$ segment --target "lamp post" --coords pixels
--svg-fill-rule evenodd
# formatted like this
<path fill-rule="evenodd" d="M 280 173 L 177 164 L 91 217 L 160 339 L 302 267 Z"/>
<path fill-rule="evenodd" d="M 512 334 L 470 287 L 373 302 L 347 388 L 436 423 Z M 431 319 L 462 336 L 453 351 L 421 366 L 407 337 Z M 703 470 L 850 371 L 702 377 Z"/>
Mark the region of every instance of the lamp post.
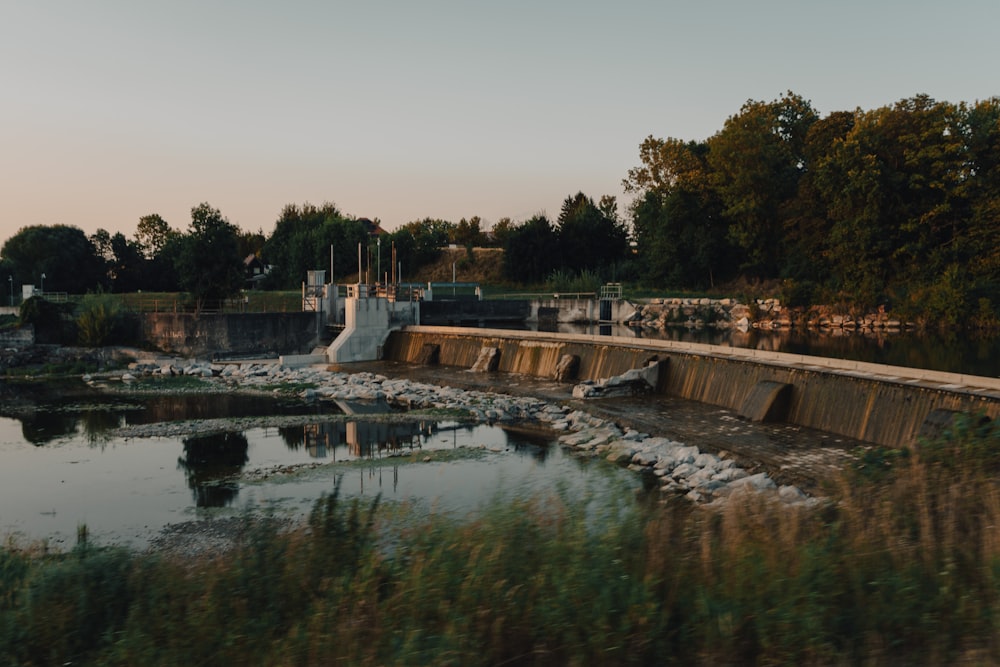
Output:
<path fill-rule="evenodd" d="M 47 275 L 43 272 L 41 275 L 41 286 L 40 291 L 43 296 L 45 291 L 44 288 L 44 281 Z"/>
<path fill-rule="evenodd" d="M 380 268 L 380 262 L 381 254 L 380 250 L 381 238 L 377 236 L 377 270 L 376 283 L 380 282 L 382 276 Z"/>
<path fill-rule="evenodd" d="M 8 280 L 10 284 L 10 306 L 13 307 L 13 278 L 11 274 L 8 278 Z"/>

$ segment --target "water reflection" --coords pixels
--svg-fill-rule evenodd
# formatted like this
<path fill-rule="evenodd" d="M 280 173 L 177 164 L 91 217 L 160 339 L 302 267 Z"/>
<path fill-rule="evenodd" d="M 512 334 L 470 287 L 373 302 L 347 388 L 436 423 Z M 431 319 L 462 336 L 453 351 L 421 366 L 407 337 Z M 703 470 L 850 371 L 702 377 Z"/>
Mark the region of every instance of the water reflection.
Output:
<path fill-rule="evenodd" d="M 351 420 L 346 422 L 320 422 L 300 426 L 279 428 L 279 433 L 289 450 L 293 451 L 304 448 L 311 458 L 342 460 L 370 458 L 407 453 L 422 449 L 425 441 L 437 433 L 458 428 L 472 429 L 468 426 L 453 426 L 421 421 L 396 423 Z"/>
<path fill-rule="evenodd" d="M 39 410 L 21 416 L 22 434 L 26 440 L 36 446 L 42 446 L 64 437 L 77 434 L 78 415 L 48 410 Z"/>
<path fill-rule="evenodd" d="M 192 394 L 124 397 L 106 394 L 80 383 L 8 383 L 0 381 L 0 416 L 13 417 L 21 423 L 23 438 L 38 447 L 82 434 L 93 447 L 107 444 L 107 433 L 124 426 L 196 419 L 235 418 L 265 414 L 280 415 L 314 415 L 318 417 L 339 413 L 340 409 L 328 403 L 307 404 L 297 399 L 280 399 L 276 397 L 235 394 L 213 394 L 209 400 L 202 394 Z"/>
<path fill-rule="evenodd" d="M 7 401 L 0 402 L 0 413 L 11 413 L 15 418 L 0 417 L 0 536 L 14 533 L 26 539 L 53 539 L 70 547 L 78 525 L 85 522 L 95 537 L 108 542 L 122 540 L 140 545 L 164 525 L 196 519 L 207 520 L 243 507 L 296 514 L 329 489 L 334 476 L 343 478 L 345 495 L 382 494 L 386 500 L 411 502 L 442 511 L 466 512 L 488 500 L 499 488 L 516 489 L 518 493 L 548 493 L 559 485 L 581 483 L 590 476 L 580 462 L 551 446 L 550 436 L 529 430 L 452 422 L 404 421 L 398 416 L 305 416 L 298 427 L 263 427 L 210 435 L 122 438 L 112 435 L 114 427 L 148 415 L 141 404 L 158 400 L 146 397 L 106 402 L 91 396 L 30 395 L 30 401 L 19 395 L 17 410 Z M 264 403 L 260 414 L 273 414 L 273 407 Z M 198 400 L 208 403 L 220 397 L 202 396 Z M 93 447 L 95 437 L 103 442 L 100 448 Z"/>
<path fill-rule="evenodd" d="M 184 453 L 178 460 L 178 468 L 184 471 L 188 485 L 192 490 L 197 508 L 230 506 L 239 493 L 239 484 L 237 478 L 249 460 L 248 454 L 249 442 L 244 434 L 231 432 L 217 434 L 184 438 L 182 442 Z"/>

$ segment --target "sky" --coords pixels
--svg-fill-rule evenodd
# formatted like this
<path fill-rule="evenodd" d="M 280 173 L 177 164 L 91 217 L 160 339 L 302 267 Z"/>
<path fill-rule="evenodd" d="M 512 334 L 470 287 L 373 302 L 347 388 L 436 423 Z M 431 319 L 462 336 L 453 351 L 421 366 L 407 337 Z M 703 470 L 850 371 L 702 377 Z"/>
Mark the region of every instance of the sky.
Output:
<path fill-rule="evenodd" d="M 379 219 L 387 230 L 427 217 L 456 221 L 480 215 L 485 229 L 504 216 L 520 222 L 542 212 L 556 219 L 564 199 L 580 191 L 594 199 L 613 194 L 625 210 L 622 181 L 639 162 L 639 145 L 648 136 L 707 140 L 748 100 L 774 101 L 789 90 L 809 100 L 822 117 L 834 111 L 877 108 L 919 94 L 958 104 L 1000 95 L 999 1 L 993 0 L 840 0 L 614 0 L 397 1 L 277 0 L 0 0 L 0 244 L 26 225 L 68 224 L 92 234 L 100 228 L 133 236 L 140 217 L 157 212 L 177 230 L 188 230 L 191 208 L 206 201 L 243 230 L 270 234 L 285 205 L 332 202 L 347 215 Z"/>

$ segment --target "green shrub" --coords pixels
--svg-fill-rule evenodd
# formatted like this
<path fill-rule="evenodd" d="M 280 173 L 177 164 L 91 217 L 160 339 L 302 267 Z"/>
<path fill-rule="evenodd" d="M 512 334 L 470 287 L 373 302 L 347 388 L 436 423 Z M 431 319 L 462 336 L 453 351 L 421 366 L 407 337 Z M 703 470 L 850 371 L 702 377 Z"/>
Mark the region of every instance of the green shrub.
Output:
<path fill-rule="evenodd" d="M 598 293 L 602 282 L 601 276 L 596 272 L 588 270 L 582 270 L 578 273 L 562 269 L 550 273 L 546 280 L 545 286 L 547 290 L 555 292 L 582 293 Z"/>
<path fill-rule="evenodd" d="M 101 293 L 84 295 L 77 307 L 76 324 L 79 344 L 89 347 L 97 347 L 115 344 L 131 344 L 136 339 L 133 323 L 134 319 L 129 316 L 116 295 Z"/>

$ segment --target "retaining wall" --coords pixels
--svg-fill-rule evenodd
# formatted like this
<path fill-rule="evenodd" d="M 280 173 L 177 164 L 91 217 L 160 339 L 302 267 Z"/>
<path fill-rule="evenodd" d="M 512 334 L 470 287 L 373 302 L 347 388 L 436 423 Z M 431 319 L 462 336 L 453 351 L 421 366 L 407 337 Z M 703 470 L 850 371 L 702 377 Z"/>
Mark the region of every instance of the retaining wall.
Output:
<path fill-rule="evenodd" d="M 0 331 L 0 347 L 9 348 L 15 348 L 31 346 L 35 343 L 35 334 L 33 325 L 29 324 L 21 327 Z"/>
<path fill-rule="evenodd" d="M 291 313 L 243 313 L 200 315 L 189 313 L 148 313 L 140 315 L 143 339 L 151 345 L 165 352 L 190 357 L 236 356 L 298 354 L 308 352 L 319 342 L 320 323 L 316 312 L 295 312 Z"/>

